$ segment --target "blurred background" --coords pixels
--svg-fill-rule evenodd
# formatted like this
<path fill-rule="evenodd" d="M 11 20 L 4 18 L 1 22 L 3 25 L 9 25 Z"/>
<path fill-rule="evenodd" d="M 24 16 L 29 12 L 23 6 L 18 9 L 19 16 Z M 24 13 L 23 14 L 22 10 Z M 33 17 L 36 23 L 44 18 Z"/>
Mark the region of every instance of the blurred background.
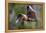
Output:
<path fill-rule="evenodd" d="M 9 17 L 8 28 L 9 30 L 20 29 L 38 29 L 43 28 L 42 24 L 42 20 L 43 16 L 42 17 L 43 13 L 43 5 L 41 4 L 21 4 L 9 3 L 8 5 Z M 34 9 L 36 13 L 34 14 L 36 14 L 35 19 L 35 21 L 25 21 L 23 26 L 22 24 L 21 26 L 21 24 L 20 20 L 19 23 L 16 23 L 16 19 L 18 14 L 26 14 L 31 11 L 33 11 L 27 6 L 30 6 Z"/>

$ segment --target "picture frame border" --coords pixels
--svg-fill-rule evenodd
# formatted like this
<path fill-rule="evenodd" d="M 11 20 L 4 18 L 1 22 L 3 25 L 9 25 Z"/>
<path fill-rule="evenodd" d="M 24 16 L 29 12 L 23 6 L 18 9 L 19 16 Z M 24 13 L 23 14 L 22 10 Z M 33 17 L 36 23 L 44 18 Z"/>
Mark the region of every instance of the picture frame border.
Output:
<path fill-rule="evenodd" d="M 23 1 L 14 1 L 12 2 L 8 0 L 5 0 L 5 32 L 19 32 L 30 31 L 44 31 L 45 29 L 45 3 L 41 2 L 35 2 Z M 43 4 L 43 23 L 42 21 L 43 25 L 43 29 L 27 29 L 15 30 L 8 30 L 8 3 L 14 3 L 25 4 Z"/>

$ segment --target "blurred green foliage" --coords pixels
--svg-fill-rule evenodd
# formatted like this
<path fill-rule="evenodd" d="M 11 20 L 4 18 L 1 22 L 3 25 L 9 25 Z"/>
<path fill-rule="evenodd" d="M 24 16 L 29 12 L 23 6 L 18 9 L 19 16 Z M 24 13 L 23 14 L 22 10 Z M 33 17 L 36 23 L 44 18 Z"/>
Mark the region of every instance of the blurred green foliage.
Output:
<path fill-rule="evenodd" d="M 16 5 L 15 3 L 14 9 L 16 14 L 26 14 L 26 10 L 25 5 Z"/>

